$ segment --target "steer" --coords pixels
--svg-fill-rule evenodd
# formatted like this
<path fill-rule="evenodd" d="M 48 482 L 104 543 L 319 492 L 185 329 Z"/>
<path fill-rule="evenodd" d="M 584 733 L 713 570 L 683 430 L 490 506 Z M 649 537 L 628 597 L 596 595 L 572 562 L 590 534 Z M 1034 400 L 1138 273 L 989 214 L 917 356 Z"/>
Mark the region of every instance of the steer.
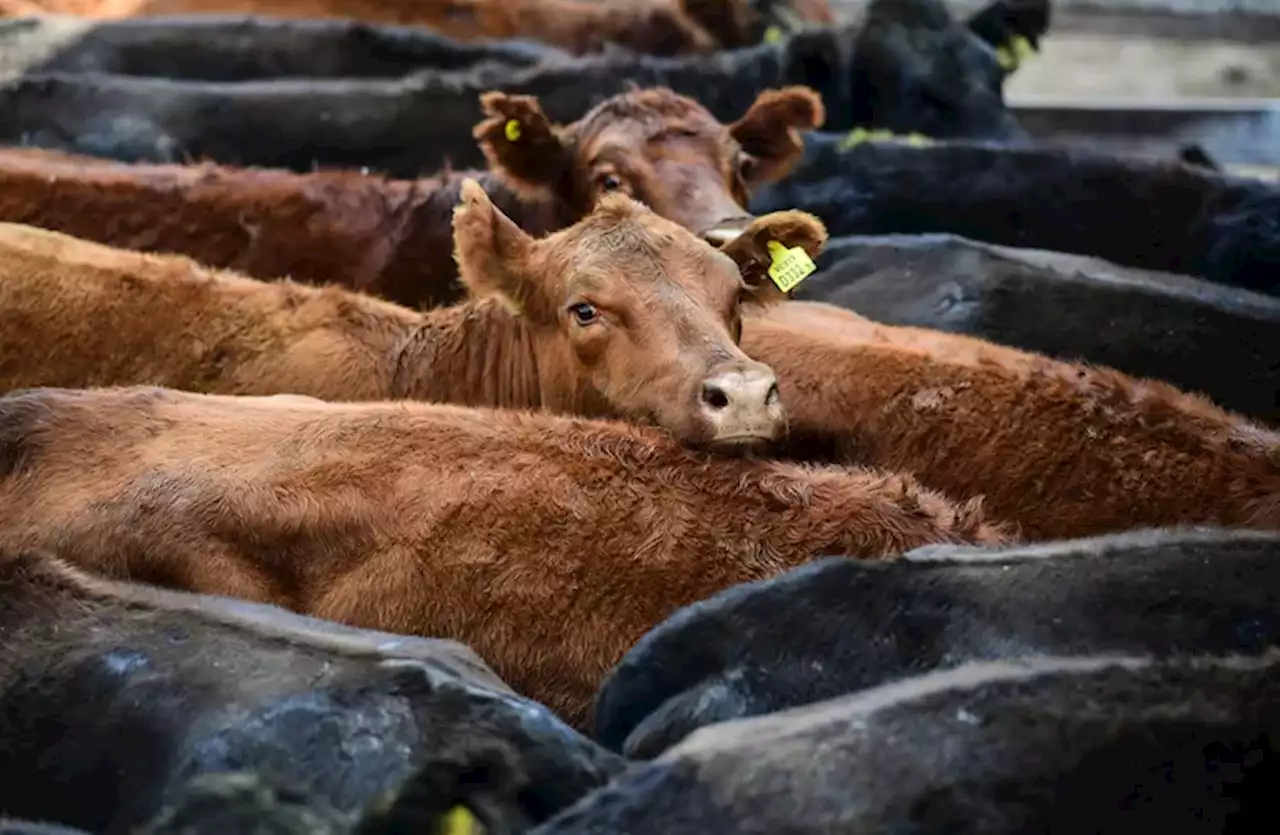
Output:
<path fill-rule="evenodd" d="M 821 270 L 795 289 L 794 298 L 832 303 L 884 324 L 924 327 L 972 336 L 1061 359 L 1105 365 L 1131 375 L 1161 379 L 1187 391 L 1202 392 L 1219 405 L 1272 425 L 1280 423 L 1280 299 L 1180 275 L 1127 268 L 1086 256 L 997 246 L 945 234 L 841 238 L 828 241 L 817 263 Z"/>
<path fill-rule="evenodd" d="M 1012 148 L 955 141 L 919 147 L 900 142 L 863 142 L 844 150 L 835 141 L 808 141 L 804 160 L 784 182 L 757 190 L 750 207 L 758 212 L 802 206 L 822 218 L 833 236 L 948 232 L 984 242 L 1101 257 L 1121 265 L 1192 275 L 1258 292 L 1280 295 L 1280 185 L 1216 174 L 1172 161 L 1128 159 L 1086 150 L 1039 147 Z"/>
<path fill-rule="evenodd" d="M 922 329 L 878 325 L 843 309 L 810 302 L 789 302 L 747 317 L 740 345 L 747 354 L 775 369 L 789 420 L 791 453 L 800 457 L 848 462 L 910 471 L 932 488 L 956 496 L 984 495 L 994 516 L 1019 525 L 1030 539 L 1084 536 L 1134 528 L 1189 524 L 1280 529 L 1280 435 L 1161 382 L 1131 378 L 1116 371 L 1055 360 L 958 335 Z"/>
<path fill-rule="evenodd" d="M 1276 738 L 1280 738 L 1280 650 L 1255 657 L 1040 656 L 1018 661 L 979 663 L 913 677 L 805 708 L 703 728 L 653 762 L 637 766 L 532 831 L 529 835 L 692 835 L 880 833 L 1019 835 L 1026 833 L 1090 833 L 1175 832 L 1191 835 L 1270 831 L 1275 819 Z"/>
<path fill-rule="evenodd" d="M 88 390 L 34 389 L 0 399 L 0 548 L 49 549 L 84 570 L 120 578 L 265 602 L 362 627 L 460 640 L 475 648 L 514 688 L 583 724 L 598 681 L 635 641 L 674 610 L 739 582 L 765 578 L 826 554 L 882 559 L 926 543 L 1003 542 L 1001 529 L 985 523 L 979 498 L 960 504 L 919 488 L 911 476 L 856 469 L 807 467 L 778 461 L 713 456 L 687 449 L 648 427 L 528 413 L 412 403 L 337 404 L 301 397 L 231 397 L 142 388 Z"/>
<path fill-rule="evenodd" d="M 597 700 L 596 738 L 632 757 L 653 757 L 703 725 L 781 710 L 839 696 L 945 666 L 1031 654 L 1141 653 L 1146 655 L 1257 653 L 1280 645 L 1276 595 L 1280 585 L 1280 534 L 1254 531 L 1173 529 L 1145 531 L 1000 549 L 931 545 L 905 554 L 901 560 L 877 565 L 831 558 L 762 582 L 741 585 L 678 612 L 639 641 L 605 681 Z"/>
<path fill-rule="evenodd" d="M 487 118 L 474 129 L 493 171 L 398 183 L 356 172 L 295 173 L 202 166 L 131 166 L 34 150 L 0 150 L 0 219 L 47 228 L 122 248 L 185 254 L 208 266 L 234 269 L 262 279 L 287 276 L 299 281 L 342 284 L 413 306 L 456 302 L 463 294 L 452 253 L 449 217 L 465 177 L 478 178 L 500 207 L 526 231 L 539 236 L 581 219 L 609 192 L 627 193 L 669 219 L 723 243 L 725 228 L 743 225 L 748 189 L 785 175 L 803 152 L 798 130 L 812 128 L 823 121 L 822 103 L 805 87 L 763 92 L 737 121 L 723 126 L 694 101 L 659 87 L 614 96 L 571 125 L 551 124 L 534 98 L 490 92 L 481 97 Z"/>
<path fill-rule="evenodd" d="M 519 67 L 566 56 L 557 49 L 532 42 L 509 40 L 491 42 L 459 43 L 429 30 L 394 26 L 374 26 L 354 20 L 295 20 L 218 15 L 107 20 L 65 15 L 42 16 L 0 20 L 0 79 L 45 72 L 98 73 L 205 81 L 241 81 L 261 78 L 398 77 L 419 69 L 453 70 L 468 69 L 488 61 Z"/>
<path fill-rule="evenodd" d="M 0 766 L 0 815 L 55 821 L 108 835 L 129 832 L 183 795 L 191 776 L 251 768 L 291 792 L 306 794 L 344 814 L 368 810 L 413 773 L 425 768 L 442 790 L 458 792 L 455 801 L 493 816 L 492 825 L 519 829 L 571 803 L 618 771 L 622 762 L 562 724 L 544 707 L 515 694 L 475 653 L 457 643 L 358 630 L 265 606 L 225 598 L 199 596 L 90 577 L 56 559 L 36 552 L 5 551 L 0 556 Z M 514 779 L 477 780 L 481 769 L 499 770 L 505 764 Z"/>
<path fill-rule="evenodd" d="M 319 166 L 374 169 L 396 177 L 416 177 L 447 164 L 468 168 L 482 163 L 471 130 L 484 117 L 477 99 L 483 91 L 499 89 L 510 95 L 536 95 L 551 120 L 565 123 L 579 119 L 596 104 L 635 85 L 666 86 L 703 104 L 714 117 L 727 122 L 739 118 L 763 91 L 790 85 L 806 85 L 820 92 L 833 131 L 862 125 L 937 137 L 1016 138 L 1025 136 L 1003 100 L 1004 74 L 990 46 L 951 19 L 939 0 L 872 0 L 863 27 L 803 30 L 783 42 L 696 58 L 673 59 L 617 55 L 548 62 L 524 69 L 492 65 L 451 72 L 426 71 L 397 80 L 339 79 L 287 79 L 230 83 L 187 82 L 102 75 L 32 74 L 0 87 L 0 142 L 81 152 L 128 161 L 176 162 L 186 157 L 205 158 L 225 164 L 281 166 L 304 172 Z"/>
<path fill-rule="evenodd" d="M 623 195 L 608 195 L 586 220 L 543 239 L 530 238 L 494 207 L 478 184 L 467 182 L 455 218 L 458 262 L 474 300 L 422 314 L 345 290 L 259 281 L 205 269 L 185 258 L 124 252 L 30 227 L 0 223 L 0 391 L 33 385 L 92 386 L 141 383 L 228 394 L 303 394 L 333 400 L 405 398 L 618 417 L 657 423 L 686 443 L 724 448 L 768 444 L 784 433 L 785 421 L 773 372 L 736 348 L 742 306 L 767 305 L 782 295 L 756 266 L 770 240 L 816 252 L 823 238 L 821 225 L 802 213 L 783 213 L 759 219 L 720 252 Z"/>

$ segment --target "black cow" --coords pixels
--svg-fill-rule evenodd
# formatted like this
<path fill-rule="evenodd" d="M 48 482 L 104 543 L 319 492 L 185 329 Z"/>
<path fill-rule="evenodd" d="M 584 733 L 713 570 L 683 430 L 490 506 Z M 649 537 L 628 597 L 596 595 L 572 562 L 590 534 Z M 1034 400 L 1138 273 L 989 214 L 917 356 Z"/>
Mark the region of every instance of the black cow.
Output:
<path fill-rule="evenodd" d="M 1148 831 L 1198 835 L 1271 831 L 1280 807 L 1274 786 L 1280 777 L 1280 652 L 1251 658 L 1047 657 L 968 665 L 898 681 L 850 696 L 778 714 L 704 728 L 654 762 L 637 767 L 533 831 L 534 835 L 733 835 L 861 833 L 909 833 L 913 835 L 1021 835 L 1025 833 L 1117 835 Z"/>
<path fill-rule="evenodd" d="M 848 148 L 822 134 L 807 135 L 805 159 L 786 180 L 757 191 L 750 208 L 758 214 L 799 206 L 821 217 L 833 236 L 947 232 L 991 243 L 1096 256 L 1122 265 L 1187 274 L 1260 292 L 1280 295 L 1280 185 L 1220 175 L 1177 162 L 1126 159 L 1083 150 L 952 142 L 921 146 L 898 141 L 858 143 Z"/>
<path fill-rule="evenodd" d="M 156 816 L 195 775 L 250 769 L 290 791 L 301 792 L 348 816 L 364 810 L 416 770 L 427 769 L 456 801 L 489 816 L 494 826 L 520 829 L 571 803 L 618 771 L 622 762 L 562 724 L 550 711 L 511 692 L 480 659 L 460 644 L 364 631 L 299 616 L 273 607 L 92 579 L 51 558 L 24 554 L 3 554 L 0 565 L 0 815 L 62 823 L 109 835 L 124 832 Z"/>
<path fill-rule="evenodd" d="M 317 166 L 366 167 L 401 177 L 416 177 L 444 166 L 477 167 L 485 164 L 471 132 L 483 118 L 478 96 L 489 89 L 538 96 L 548 117 L 554 122 L 572 122 L 598 102 L 632 86 L 667 86 L 700 102 L 723 122 L 738 118 L 764 89 L 794 84 L 808 85 L 823 94 L 829 128 L 841 130 L 860 124 L 938 136 L 1014 138 L 1025 135 L 1003 103 L 1003 72 L 990 46 L 951 19 L 938 0 L 875 0 L 862 27 L 805 30 L 779 44 L 677 59 L 613 54 L 514 68 L 491 62 L 460 71 L 423 71 L 397 80 L 325 79 L 220 83 L 58 73 L 23 76 L 0 89 L 0 143 L 32 145 L 131 161 L 174 162 L 191 155 L 229 164 L 273 166 L 308 171 Z"/>
<path fill-rule="evenodd" d="M 465 70 L 486 62 L 515 67 L 527 67 L 542 61 L 568 57 L 558 49 L 531 41 L 458 42 L 421 27 L 370 24 L 351 20 L 276 19 L 247 16 L 200 15 L 106 20 L 59 16 L 34 17 L 0 20 L 0 76 L 48 73 L 101 73 L 185 80 L 222 81 L 295 77 L 310 78 L 343 77 L 395 78 L 419 70 Z"/>
<path fill-rule="evenodd" d="M 995 550 L 946 546 L 909 551 L 901 560 L 877 564 L 832 558 L 760 583 L 741 585 L 679 611 L 643 637 L 612 671 L 599 692 L 595 727 L 599 741 L 634 756 L 652 757 L 702 725 L 811 703 L 942 666 L 1037 653 L 1060 654 L 1203 652 L 1256 652 L 1280 643 L 1280 533 L 1210 530 L 1145 531 Z"/>
<path fill-rule="evenodd" d="M 1272 424 L 1280 421 L 1280 299 L 1184 276 L 1127 268 L 1084 256 L 996 246 L 945 234 L 911 236 L 849 237 L 830 240 L 818 260 L 820 270 L 795 289 L 795 298 L 836 304 L 879 322 L 927 328 L 968 335 L 1066 360 L 1109 366 L 1135 376 L 1162 379 L 1189 391 L 1201 392 L 1224 407 Z"/>

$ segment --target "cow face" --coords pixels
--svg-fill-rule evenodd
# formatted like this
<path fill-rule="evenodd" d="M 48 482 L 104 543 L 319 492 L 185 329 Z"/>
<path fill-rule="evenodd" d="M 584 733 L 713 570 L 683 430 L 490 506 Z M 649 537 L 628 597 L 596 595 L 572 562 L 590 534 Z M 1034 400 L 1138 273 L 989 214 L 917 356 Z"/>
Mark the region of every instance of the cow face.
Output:
<path fill-rule="evenodd" d="M 661 425 L 687 445 L 729 449 L 759 446 L 780 438 L 786 427 L 773 370 L 747 357 L 737 346 L 744 304 L 766 304 L 783 297 L 762 269 L 770 240 L 816 254 L 825 240 L 825 228 L 808 214 L 786 211 L 759 218 L 721 251 L 623 195 L 606 195 L 593 213 L 575 225 L 542 239 L 532 238 L 494 207 L 478 184 L 468 180 L 453 222 L 461 277 L 473 296 L 498 295 L 524 320 L 534 343 L 544 406 L 554 411 L 618 417 Z"/>
<path fill-rule="evenodd" d="M 865 19 L 853 42 L 848 121 L 836 127 L 877 126 L 899 133 L 917 132 L 929 137 L 1015 140 L 1027 136 L 1005 104 L 1003 93 L 1006 71 L 1001 67 L 994 48 L 951 15 L 941 0 L 874 0 L 867 7 Z M 816 35 L 798 35 L 792 47 L 799 50 L 807 40 L 818 41 Z"/>
<path fill-rule="evenodd" d="M 697 102 L 664 88 L 637 90 L 606 100 L 570 126 L 551 125 L 534 97 L 488 92 L 481 99 L 488 117 L 474 131 L 491 165 L 510 184 L 530 193 L 554 196 L 566 202 L 577 217 L 585 216 L 609 194 L 624 194 L 644 204 L 660 215 L 721 245 L 752 221 L 745 208 L 751 187 L 783 178 L 802 157 L 803 145 L 798 131 L 818 127 L 825 117 L 818 94 L 801 86 L 762 93 L 744 116 L 729 126 L 721 124 Z"/>

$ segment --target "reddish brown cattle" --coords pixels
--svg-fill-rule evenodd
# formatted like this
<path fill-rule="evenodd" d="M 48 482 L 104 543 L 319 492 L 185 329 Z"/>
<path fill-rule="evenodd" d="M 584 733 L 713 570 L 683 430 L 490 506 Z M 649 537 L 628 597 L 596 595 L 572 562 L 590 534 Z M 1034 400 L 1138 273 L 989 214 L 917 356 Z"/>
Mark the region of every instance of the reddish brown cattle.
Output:
<path fill-rule="evenodd" d="M 693 18 L 682 0 L 632 0 L 595 3 L 584 0 L 106 0 L 87 10 L 73 8 L 84 4 L 75 0 L 3 0 L 0 9 L 16 13 L 67 12 L 105 18 L 237 13 L 289 18 L 345 18 L 373 22 L 422 25 L 459 40 L 486 38 L 525 38 L 545 42 L 575 53 L 595 52 L 612 42 L 647 54 L 707 53 L 718 46 L 718 40 Z M 738 18 L 747 10 L 744 0 L 715 0 L 716 17 Z M 732 9 L 741 4 L 743 11 Z"/>
<path fill-rule="evenodd" d="M 721 252 L 623 195 L 609 195 L 585 221 L 542 239 L 530 238 L 494 207 L 478 184 L 466 182 L 455 220 L 459 265 L 475 301 L 421 314 L 346 290 L 263 282 L 205 269 L 185 258 L 120 251 L 31 227 L 0 223 L 0 391 L 43 384 L 74 387 L 146 383 L 213 393 L 244 394 L 300 393 L 332 400 L 417 399 L 628 418 L 663 425 L 685 443 L 732 447 L 772 441 L 786 426 L 770 369 L 747 358 L 736 346 L 742 304 L 768 304 L 781 295 L 755 266 L 770 239 L 817 251 L 825 235 L 821 225 L 805 214 L 790 212 L 760 218 Z"/>
<path fill-rule="evenodd" d="M 882 558 L 928 542 L 1002 542 L 1001 532 L 983 522 L 980 499 L 958 505 L 919 487 L 909 475 L 707 455 L 681 447 L 659 432 L 626 424 L 498 410 L 406 403 L 335 404 L 304 398 L 237 398 L 138 388 L 97 390 L 33 389 L 0 400 L 0 549 L 45 549 L 93 573 L 279 604 L 307 614 L 379 630 L 455 638 L 474 648 L 514 687 L 581 725 L 597 682 L 636 640 L 673 611 L 736 583 L 763 578 L 823 555 Z"/>
<path fill-rule="evenodd" d="M 545 234 L 585 216 L 606 192 L 623 191 L 694 232 L 711 234 L 720 225 L 741 226 L 748 187 L 783 177 L 799 159 L 803 149 L 797 130 L 817 126 L 825 118 L 819 98 L 805 87 L 763 93 L 740 120 L 725 127 L 694 101 L 660 88 L 614 96 L 568 127 L 549 124 L 535 98 L 489 93 L 482 98 L 489 117 L 475 132 L 493 167 L 493 173 L 455 174 L 408 183 L 348 171 L 305 174 L 215 166 L 133 165 L 24 149 L 0 150 L 0 220 L 33 225 L 124 248 L 184 254 L 212 267 L 234 269 L 259 278 L 289 277 L 311 283 L 338 283 L 412 306 L 447 304 L 463 296 L 453 261 L 449 218 L 465 176 L 478 178 L 505 212 L 530 234 Z"/>
<path fill-rule="evenodd" d="M 913 472 L 925 485 L 953 496 L 984 495 L 994 516 L 1019 524 L 1030 539 L 1074 537 L 1152 526 L 1195 524 L 1280 529 L 1280 435 L 1161 382 L 1136 379 L 1108 369 L 1062 362 L 962 336 L 914 328 L 882 326 L 827 305 L 791 302 L 747 320 L 741 344 L 747 354 L 770 365 L 778 375 L 798 454 Z"/>

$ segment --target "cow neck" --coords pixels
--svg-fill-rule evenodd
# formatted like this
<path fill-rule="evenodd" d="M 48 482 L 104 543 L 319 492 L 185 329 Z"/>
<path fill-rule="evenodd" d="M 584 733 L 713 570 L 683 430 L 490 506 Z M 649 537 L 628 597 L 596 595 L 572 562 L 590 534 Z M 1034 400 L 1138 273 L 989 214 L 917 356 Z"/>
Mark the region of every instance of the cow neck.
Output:
<path fill-rule="evenodd" d="M 487 298 L 429 311 L 399 349 L 391 397 L 471 406 L 536 409 L 542 406 L 539 370 L 533 334 L 523 319 L 513 313 L 496 298 Z"/>

